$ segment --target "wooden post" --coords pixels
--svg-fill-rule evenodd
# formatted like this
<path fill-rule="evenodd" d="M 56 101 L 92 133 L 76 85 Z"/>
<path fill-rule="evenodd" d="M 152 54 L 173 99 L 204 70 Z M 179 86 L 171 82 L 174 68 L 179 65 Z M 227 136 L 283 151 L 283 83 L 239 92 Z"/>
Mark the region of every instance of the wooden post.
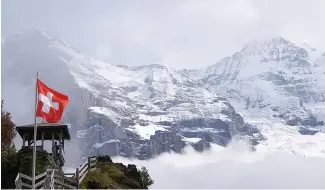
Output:
<path fill-rule="evenodd" d="M 88 157 L 88 172 L 92 171 L 91 170 L 91 157 Z"/>
<path fill-rule="evenodd" d="M 50 183 L 51 185 L 51 170 L 47 169 L 47 176 L 45 177 L 47 177 L 45 189 L 50 189 L 51 188 Z"/>
<path fill-rule="evenodd" d="M 56 134 L 52 133 L 52 157 L 55 158 L 55 155 L 56 151 L 54 145 L 54 135 Z"/>
<path fill-rule="evenodd" d="M 52 146 L 54 146 L 54 141 L 55 135 L 56 134 L 52 133 Z"/>
<path fill-rule="evenodd" d="M 26 136 L 26 134 L 24 134 L 23 137 L 23 148 L 25 146 Z"/>
<path fill-rule="evenodd" d="M 44 151 L 44 132 L 41 133 L 42 139 L 42 148 Z"/>
<path fill-rule="evenodd" d="M 65 154 L 64 143 L 64 139 L 63 130 L 61 129 L 60 131 L 62 143 L 62 149 L 64 154 Z"/>
<path fill-rule="evenodd" d="M 79 189 L 79 168 L 76 168 L 76 189 Z"/>
<path fill-rule="evenodd" d="M 60 156 L 62 156 L 62 147 L 63 149 L 62 145 L 62 141 L 63 137 L 62 134 L 63 136 L 62 130 L 61 128 L 60 132 L 59 139 L 60 150 L 59 148 L 60 152 Z"/>

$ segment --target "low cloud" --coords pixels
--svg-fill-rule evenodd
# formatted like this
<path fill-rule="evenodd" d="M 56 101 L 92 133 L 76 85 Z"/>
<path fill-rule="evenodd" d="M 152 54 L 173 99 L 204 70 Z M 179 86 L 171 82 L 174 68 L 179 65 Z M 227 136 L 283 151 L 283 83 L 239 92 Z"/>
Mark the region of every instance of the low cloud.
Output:
<path fill-rule="evenodd" d="M 97 47 L 95 54 L 95 58 L 100 59 L 98 60 L 104 61 L 104 62 L 108 60 L 112 53 L 112 51 L 110 47 L 110 46 L 101 45 Z"/>
<path fill-rule="evenodd" d="M 79 49 L 84 53 L 104 60 L 111 64 L 134 66 L 145 65 L 155 63 L 163 64 L 176 69 L 191 68 L 201 68 L 215 63 L 226 56 L 230 56 L 241 49 L 249 41 L 256 38 L 280 35 L 289 40 L 298 43 L 305 42 L 319 50 L 324 52 L 325 44 L 324 9 L 325 1 L 321 0 L 306 1 L 302 0 L 253 0 L 247 1 L 237 0 L 227 1 L 207 0 L 203 1 L 193 0 L 131 1 L 106 1 L 100 0 L 95 3 L 91 1 L 82 1 L 74 0 L 68 1 L 58 0 L 50 3 L 41 1 L 24 1 L 4 0 L 2 4 L 2 37 L 9 36 L 21 29 L 27 28 L 33 23 L 46 28 L 54 35 Z M 111 55 L 107 52 L 106 48 L 98 47 L 102 44 L 110 46 Z"/>
<path fill-rule="evenodd" d="M 188 147 L 184 150 L 183 154 L 164 154 L 153 159 L 145 161 L 131 160 L 119 157 L 112 158 L 116 162 L 121 162 L 125 164 L 136 164 L 138 167 L 145 166 L 148 170 L 151 176 L 155 181 L 151 188 L 238 188 L 325 188 L 325 159 L 314 157 L 305 157 L 298 155 L 294 155 L 287 153 L 275 152 L 271 153 L 251 152 L 243 142 L 235 142 L 230 144 L 227 148 L 223 149 L 219 147 L 215 147 L 210 150 L 200 154 Z"/>

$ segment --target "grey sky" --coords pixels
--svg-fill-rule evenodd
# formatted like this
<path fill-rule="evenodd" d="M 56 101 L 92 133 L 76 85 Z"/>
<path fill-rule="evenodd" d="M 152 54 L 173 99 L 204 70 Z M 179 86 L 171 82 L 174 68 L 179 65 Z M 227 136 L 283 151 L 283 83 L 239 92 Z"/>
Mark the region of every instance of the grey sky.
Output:
<path fill-rule="evenodd" d="M 122 0 L 115 1 L 111 0 L 96 0 L 92 1 L 74 0 L 66 1 L 60 0 L 52 1 L 32 0 L 28 1 L 2 0 L 2 37 L 7 36 L 35 24 L 47 29 L 55 36 L 69 43 L 81 51 L 111 64 L 140 65 L 157 63 L 167 65 L 174 68 L 200 68 L 204 66 L 213 64 L 221 58 L 241 49 L 245 43 L 255 38 L 280 35 L 295 42 L 306 42 L 311 46 L 325 52 L 325 0 L 247 0 L 233 0 L 229 1 L 213 0 L 165 0 L 161 1 L 139 0 L 132 1 Z"/>

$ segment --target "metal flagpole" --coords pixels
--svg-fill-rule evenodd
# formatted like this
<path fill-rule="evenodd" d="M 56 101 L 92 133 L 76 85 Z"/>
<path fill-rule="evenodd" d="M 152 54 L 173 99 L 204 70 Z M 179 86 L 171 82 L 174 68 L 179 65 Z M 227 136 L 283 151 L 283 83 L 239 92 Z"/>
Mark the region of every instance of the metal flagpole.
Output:
<path fill-rule="evenodd" d="M 38 94 L 37 82 L 38 76 L 38 72 L 37 70 L 36 77 L 36 83 L 35 100 L 35 107 L 34 124 L 34 137 L 33 144 L 34 142 L 33 153 L 33 162 L 32 177 L 33 181 L 32 182 L 32 188 L 35 189 L 35 175 L 36 159 L 36 143 L 37 129 L 37 125 L 36 114 L 37 110 Z"/>

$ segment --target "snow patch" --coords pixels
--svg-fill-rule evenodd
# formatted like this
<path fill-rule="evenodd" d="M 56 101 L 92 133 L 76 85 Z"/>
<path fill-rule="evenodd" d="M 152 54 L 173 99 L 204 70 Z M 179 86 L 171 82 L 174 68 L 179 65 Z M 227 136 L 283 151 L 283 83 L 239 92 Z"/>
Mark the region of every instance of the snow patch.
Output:
<path fill-rule="evenodd" d="M 261 141 L 256 147 L 257 152 L 286 152 L 292 154 L 296 154 L 304 156 L 309 156 L 320 157 L 325 158 L 325 133 L 320 132 L 313 135 L 300 135 L 298 126 L 290 126 L 285 124 L 270 120 L 260 119 L 249 119 L 249 122 L 257 126 L 257 127 L 261 132 L 267 139 L 266 141 Z"/>
<path fill-rule="evenodd" d="M 182 139 L 187 142 L 192 143 L 196 143 L 202 140 L 203 139 L 194 137 L 193 138 L 183 137 Z"/>
<path fill-rule="evenodd" d="M 168 131 L 166 126 L 162 126 L 153 124 L 150 124 L 146 126 L 134 125 L 136 126 L 131 126 L 125 129 L 132 132 L 133 132 L 139 135 L 142 139 L 146 139 L 149 140 L 151 136 L 155 134 L 156 131 Z"/>
<path fill-rule="evenodd" d="M 95 143 L 91 148 L 91 149 L 95 148 L 99 148 L 106 144 L 110 143 L 114 143 L 119 142 L 121 141 L 117 139 L 111 139 L 113 140 L 109 140 L 102 143 Z"/>
<path fill-rule="evenodd" d="M 91 107 L 87 108 L 94 112 L 105 115 L 106 116 L 110 119 L 115 123 L 117 124 L 119 123 L 121 118 L 120 119 L 120 115 L 110 109 L 103 107 Z"/>

